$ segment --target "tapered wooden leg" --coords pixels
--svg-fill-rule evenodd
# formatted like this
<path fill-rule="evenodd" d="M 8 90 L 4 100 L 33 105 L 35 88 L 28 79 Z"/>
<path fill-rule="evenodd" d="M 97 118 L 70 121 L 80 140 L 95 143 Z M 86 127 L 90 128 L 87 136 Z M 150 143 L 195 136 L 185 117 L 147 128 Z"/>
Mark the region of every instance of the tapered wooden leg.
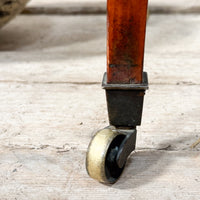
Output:
<path fill-rule="evenodd" d="M 146 26 L 147 12 L 147 8 L 148 0 L 108 0 L 107 3 L 107 66 L 107 83 L 117 83 L 124 84 L 135 83 L 141 83 L 142 81 L 143 62 L 144 54 L 145 32 Z"/>

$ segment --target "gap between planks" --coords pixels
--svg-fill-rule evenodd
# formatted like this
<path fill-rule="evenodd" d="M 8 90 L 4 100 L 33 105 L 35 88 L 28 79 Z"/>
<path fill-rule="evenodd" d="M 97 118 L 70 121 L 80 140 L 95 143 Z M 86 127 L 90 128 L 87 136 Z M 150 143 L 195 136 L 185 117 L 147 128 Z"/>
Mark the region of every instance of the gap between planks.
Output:
<path fill-rule="evenodd" d="M 34 0 L 36 1 L 31 1 L 25 9 L 23 13 L 26 14 L 46 14 L 65 15 L 82 14 L 80 15 L 89 14 L 106 14 L 106 1 L 104 0 L 95 1 L 86 0 L 88 1 L 83 0 L 79 1 L 65 0 L 58 0 L 53 2 L 46 2 L 39 0 Z M 180 0 L 174 1 L 170 0 L 166 2 L 165 1 L 157 0 L 153 0 L 149 1 L 149 9 L 151 14 L 199 14 L 200 12 L 200 4 L 198 0 L 189 1 L 187 0 Z"/>

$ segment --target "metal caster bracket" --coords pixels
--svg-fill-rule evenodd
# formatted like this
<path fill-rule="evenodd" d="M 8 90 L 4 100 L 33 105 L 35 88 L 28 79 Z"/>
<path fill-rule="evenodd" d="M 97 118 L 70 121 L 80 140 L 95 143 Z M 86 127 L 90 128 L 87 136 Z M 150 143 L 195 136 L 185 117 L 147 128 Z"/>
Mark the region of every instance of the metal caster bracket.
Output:
<path fill-rule="evenodd" d="M 131 153 L 131 152 L 135 150 L 136 139 L 137 131 L 136 129 L 127 130 L 123 129 L 118 129 L 117 131 L 120 133 L 125 134 L 126 136 L 122 143 L 121 144 L 119 148 L 118 153 L 116 159 L 117 164 L 121 169 L 124 166 L 128 157 Z"/>

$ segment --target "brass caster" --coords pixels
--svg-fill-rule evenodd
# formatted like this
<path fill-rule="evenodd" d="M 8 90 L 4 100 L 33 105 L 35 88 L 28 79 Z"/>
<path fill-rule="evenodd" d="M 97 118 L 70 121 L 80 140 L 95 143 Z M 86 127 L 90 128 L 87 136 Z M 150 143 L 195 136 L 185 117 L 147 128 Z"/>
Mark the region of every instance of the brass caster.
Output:
<path fill-rule="evenodd" d="M 111 126 L 97 132 L 91 141 L 88 148 L 86 159 L 86 167 L 87 171 L 90 176 L 91 177 L 102 183 L 108 184 L 112 184 L 116 182 L 120 176 L 123 171 L 125 164 L 120 168 L 117 163 L 116 158 L 117 157 L 120 146 L 124 140 L 126 136 L 115 129 L 116 128 Z"/>

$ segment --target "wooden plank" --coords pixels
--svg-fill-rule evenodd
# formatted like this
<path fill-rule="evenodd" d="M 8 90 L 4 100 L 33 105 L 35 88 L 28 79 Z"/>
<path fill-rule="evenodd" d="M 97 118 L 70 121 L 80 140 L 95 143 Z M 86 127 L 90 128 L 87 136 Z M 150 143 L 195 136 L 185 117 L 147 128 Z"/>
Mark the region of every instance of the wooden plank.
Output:
<path fill-rule="evenodd" d="M 100 87 L 99 80 L 105 68 L 105 51 L 103 47 L 105 40 L 105 17 L 86 17 L 81 16 L 71 17 L 20 17 L 0 32 L 1 52 L 0 57 L 1 61 L 0 70 L 1 75 L 0 96 L 0 199 L 64 199 L 113 199 L 119 200 L 146 199 L 181 199 L 185 200 L 189 199 L 200 200 L 200 178 L 200 144 L 196 145 L 194 149 L 189 148 L 200 138 L 200 110 L 199 101 L 200 97 L 199 76 L 199 45 L 198 41 L 199 16 L 168 16 L 164 15 L 159 18 L 152 16 L 149 22 L 146 55 L 146 63 L 152 84 L 145 97 L 144 113 L 142 126 L 138 129 L 137 150 L 130 158 L 124 173 L 118 183 L 112 186 L 102 185 L 89 178 L 85 169 L 85 156 L 88 144 L 95 131 L 108 125 L 104 91 Z M 172 75 L 166 72 L 173 69 Z M 90 65 L 95 66 L 92 71 Z M 195 26 L 196 30 L 191 29 Z"/>
<path fill-rule="evenodd" d="M 117 184 L 110 186 L 100 184 L 91 179 L 86 173 L 85 166 L 85 158 L 87 146 L 95 130 L 102 128 L 107 125 L 107 117 L 104 93 L 98 85 L 56 84 L 36 84 L 0 83 L 0 125 L 1 129 L 0 136 L 0 199 L 73 199 L 100 199 L 151 199 L 191 199 L 198 200 L 200 196 L 199 191 L 200 187 L 199 183 L 200 179 L 199 145 L 191 151 L 190 146 L 200 135 L 200 112 L 199 101 L 200 89 L 198 85 L 153 85 L 147 95 L 145 100 L 143 124 L 138 133 L 137 151 L 130 158 L 124 173 Z"/>
<path fill-rule="evenodd" d="M 199 14 L 200 8 L 200 1 L 198 0 L 186 1 L 188 0 L 175 0 L 177 1 L 170 0 L 166 1 L 160 0 L 151 0 L 150 3 L 150 12 L 153 13 L 180 13 L 184 14 L 193 13 Z"/>
<path fill-rule="evenodd" d="M 99 129 L 103 128 L 108 125 L 106 103 L 104 91 L 97 85 L 58 84 L 27 84 L 1 83 L 0 86 L 0 118 L 1 136 L 0 147 L 27 148 L 34 149 L 51 147 L 62 148 L 69 147 L 82 149 L 86 149 L 93 134 Z M 160 149 L 167 148 L 174 151 L 181 150 L 200 150 L 200 144 L 193 149 L 189 148 L 196 140 L 200 138 L 200 108 L 199 104 L 200 94 L 200 87 L 196 85 L 191 86 L 185 85 L 155 85 L 150 88 L 145 97 L 145 101 L 142 126 L 138 130 L 137 149 Z"/>
<path fill-rule="evenodd" d="M 73 83 L 100 83 L 102 79 L 103 74 L 106 70 L 106 16 L 42 16 L 20 16 L 5 27 L 0 33 L 1 52 L 0 59 L 0 72 L 1 74 L 0 81 L 13 82 L 60 83 L 70 82 Z M 151 15 L 147 28 L 145 63 L 145 69 L 149 74 L 149 79 L 151 84 L 200 84 L 199 73 L 199 67 L 200 59 L 199 55 L 200 49 L 199 35 L 200 27 L 200 16 L 186 15 L 188 16 L 178 15 Z"/>
<path fill-rule="evenodd" d="M 106 1 L 104 0 L 93 1 L 89 0 L 79 0 L 81 1 L 74 0 L 76 1 L 70 0 L 61 0 L 51 1 L 33 0 L 35 1 L 30 1 L 30 2 L 23 12 L 26 14 L 56 14 L 60 15 L 75 14 L 105 14 L 106 12 Z"/>
<path fill-rule="evenodd" d="M 100 13 L 106 13 L 106 0 L 100 0 L 96 1 L 88 0 L 59 0 L 51 1 L 37 0 L 33 0 L 35 1 L 30 1 L 30 2 L 25 11 L 25 13 L 39 14 L 43 13 L 48 14 L 78 14 L 76 13 L 86 14 L 91 13 L 89 14 Z M 149 3 L 150 13 L 196 13 L 198 14 L 200 10 L 200 4 L 199 0 L 194 0 L 190 1 L 186 0 L 175 0 L 177 1 L 170 0 L 166 1 L 160 0 L 150 0 Z"/>
<path fill-rule="evenodd" d="M 200 197 L 199 188 L 200 190 L 200 163 L 200 152 L 170 152 L 140 151 L 132 155 L 123 174 L 118 182 L 112 186 L 108 186 L 98 183 L 87 176 L 85 168 L 85 150 L 75 149 L 70 148 L 65 152 L 61 153 L 54 149 L 41 149 L 37 150 L 23 149 L 7 149 L 0 150 L 0 184 L 0 197 L 2 200 L 7 199 L 55 199 L 64 200 L 68 199 L 72 200 L 85 199 L 93 200 L 94 198 L 98 200 L 103 199 L 108 200 L 112 199 L 121 200 L 125 199 L 129 200 L 136 199 L 169 199 L 174 200 L 181 199 L 185 200 L 189 199 L 198 200 Z"/>

